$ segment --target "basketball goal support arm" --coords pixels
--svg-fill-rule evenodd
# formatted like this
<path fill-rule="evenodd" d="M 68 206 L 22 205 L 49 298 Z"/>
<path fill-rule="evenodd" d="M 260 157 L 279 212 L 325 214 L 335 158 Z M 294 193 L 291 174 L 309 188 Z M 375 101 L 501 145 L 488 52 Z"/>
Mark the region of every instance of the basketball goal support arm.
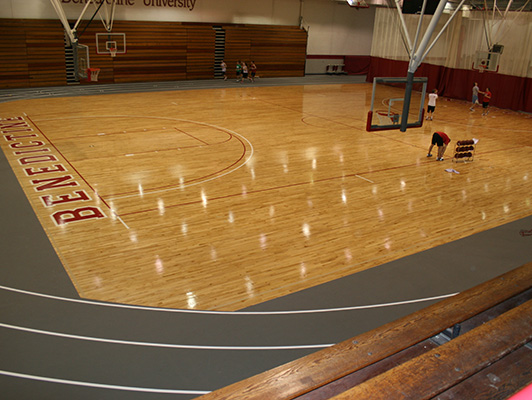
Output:
<path fill-rule="evenodd" d="M 71 28 L 67 17 L 61 4 L 61 0 L 50 0 L 58 16 L 71 43 L 76 43 L 78 40 L 76 33 L 78 27 L 90 4 L 96 5 L 96 0 L 88 0 L 83 9 L 73 28 Z M 99 14 L 103 25 L 108 32 L 111 32 L 114 19 L 116 4 L 116 0 L 111 0 L 111 11 L 108 10 L 106 1 L 101 1 L 90 21 L 93 19 L 96 14 Z M 100 13 L 100 9 L 104 3 L 105 18 L 104 19 Z"/>
<path fill-rule="evenodd" d="M 85 5 L 81 14 L 77 20 L 73 28 L 71 28 L 63 8 L 59 0 L 50 0 L 69 38 L 72 43 L 76 43 L 78 40 L 75 33 L 79 24 L 83 17 L 92 0 L 87 1 Z"/>

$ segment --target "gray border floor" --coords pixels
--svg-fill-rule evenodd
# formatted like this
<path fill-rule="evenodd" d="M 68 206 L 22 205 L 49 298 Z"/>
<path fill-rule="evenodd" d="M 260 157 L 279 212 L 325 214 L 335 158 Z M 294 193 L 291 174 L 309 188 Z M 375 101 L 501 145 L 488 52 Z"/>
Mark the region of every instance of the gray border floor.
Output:
<path fill-rule="evenodd" d="M 532 216 L 337 280 L 237 312 L 224 313 L 158 309 L 85 301 L 79 298 L 4 156 L 0 152 L 0 176 L 2 184 L 0 246 L 0 388 L 3 399 L 189 399 L 308 354 L 396 319 L 436 302 L 438 297 L 446 297 L 476 285 L 532 260 L 532 237 L 519 235 L 520 230 L 532 230 Z M 68 96 L 156 90 L 197 89 L 235 86 L 234 82 L 212 81 L 180 82 L 0 91 L 0 101 L 47 96 Z M 270 86 L 302 84 L 346 83 L 364 82 L 363 77 L 331 76 L 265 79 L 258 84 Z"/>

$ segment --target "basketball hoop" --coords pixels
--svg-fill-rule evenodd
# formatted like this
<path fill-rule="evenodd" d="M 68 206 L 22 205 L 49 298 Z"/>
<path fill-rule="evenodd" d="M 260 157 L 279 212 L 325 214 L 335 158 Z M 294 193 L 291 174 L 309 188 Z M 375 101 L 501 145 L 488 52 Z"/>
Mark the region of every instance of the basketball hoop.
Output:
<path fill-rule="evenodd" d="M 111 57 L 115 57 L 117 53 L 117 49 L 115 48 L 109 48 L 109 52 L 111 56 Z"/>
<path fill-rule="evenodd" d="M 88 68 L 87 71 L 87 77 L 88 81 L 94 82 L 98 81 L 98 77 L 100 70 L 99 68 Z"/>
<path fill-rule="evenodd" d="M 389 111 L 376 111 L 376 114 L 379 120 L 379 124 L 382 125 L 389 125 L 390 123 L 395 124 L 399 124 L 400 120 L 400 116 L 399 114 L 392 111 L 388 112 Z"/>

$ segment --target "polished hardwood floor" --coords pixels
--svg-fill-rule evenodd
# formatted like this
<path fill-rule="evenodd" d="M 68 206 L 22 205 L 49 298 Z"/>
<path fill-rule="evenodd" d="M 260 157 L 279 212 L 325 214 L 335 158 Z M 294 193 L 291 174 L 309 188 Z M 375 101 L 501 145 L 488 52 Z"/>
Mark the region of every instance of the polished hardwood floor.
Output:
<path fill-rule="evenodd" d="M 2 149 L 81 297 L 90 299 L 150 306 L 192 309 L 237 310 L 320 284 L 507 223 L 532 214 L 532 118 L 525 114 L 492 108 L 486 117 L 478 109 L 471 113 L 467 102 L 439 99 L 433 121 L 425 121 L 424 126 L 402 133 L 398 131 L 365 132 L 366 116 L 371 100 L 372 84 L 265 87 L 235 84 L 234 88 L 21 100 L 0 104 Z M 444 131 L 453 139 L 442 163 L 426 156 L 433 131 Z M 473 162 L 451 161 L 457 140 L 478 139 Z M 401 97 L 399 89 L 389 87 L 390 97 Z"/>

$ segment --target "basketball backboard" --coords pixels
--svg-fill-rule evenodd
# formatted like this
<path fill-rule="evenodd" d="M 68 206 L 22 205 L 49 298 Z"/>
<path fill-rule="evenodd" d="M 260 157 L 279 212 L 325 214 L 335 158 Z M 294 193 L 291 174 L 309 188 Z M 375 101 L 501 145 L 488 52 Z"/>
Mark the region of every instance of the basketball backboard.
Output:
<path fill-rule="evenodd" d="M 78 79 L 87 79 L 87 72 L 90 67 L 89 48 L 88 46 L 74 42 L 72 46 L 74 58 L 74 68 Z"/>
<path fill-rule="evenodd" d="M 475 58 L 474 65 L 473 63 L 473 68 L 481 72 L 497 72 L 499 67 L 500 52 L 477 51 Z"/>
<path fill-rule="evenodd" d="M 369 131 L 400 129 L 403 118 L 407 118 L 407 128 L 421 127 L 423 122 L 424 108 L 424 101 L 426 93 L 427 77 L 414 78 L 413 87 L 410 103 L 410 109 L 407 116 L 402 115 L 407 77 L 375 77 L 373 81 L 373 88 L 371 105 L 368 113 L 366 130 Z"/>
<path fill-rule="evenodd" d="M 126 35 L 123 33 L 116 33 L 107 32 L 103 33 L 96 33 L 96 53 L 101 55 L 102 54 L 107 54 L 113 57 L 119 54 L 126 54 L 127 51 L 126 46 Z"/>

